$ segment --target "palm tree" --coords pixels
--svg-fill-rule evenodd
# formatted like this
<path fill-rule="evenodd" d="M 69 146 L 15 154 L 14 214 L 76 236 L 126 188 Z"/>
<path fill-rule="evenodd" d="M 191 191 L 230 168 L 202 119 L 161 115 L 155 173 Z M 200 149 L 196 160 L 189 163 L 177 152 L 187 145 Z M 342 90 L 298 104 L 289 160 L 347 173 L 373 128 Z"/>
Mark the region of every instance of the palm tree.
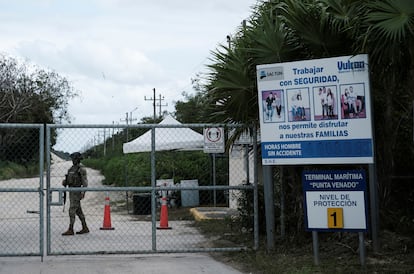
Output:
<path fill-rule="evenodd" d="M 401 200 L 398 194 L 390 194 L 396 188 L 391 179 L 398 174 L 412 172 L 412 163 L 414 159 L 414 150 L 412 141 L 412 103 L 414 99 L 414 1 L 410 0 L 305 0 L 301 1 L 291 0 L 271 0 L 257 6 L 247 25 L 237 32 L 230 47 L 221 46 L 213 55 L 213 63 L 210 67 L 211 71 L 207 88 L 207 95 L 216 121 L 226 121 L 258 124 L 257 92 L 255 68 L 258 64 L 270 63 L 365 53 L 369 55 L 372 100 L 374 104 L 376 152 L 382 206 L 399 208 L 395 201 Z M 401 193 L 414 196 L 413 189 Z"/>
<path fill-rule="evenodd" d="M 407 174 L 412 171 L 412 163 L 414 159 L 414 150 L 412 140 L 412 104 L 414 96 L 414 2 L 409 0 L 370 1 L 365 4 L 359 31 L 354 33 L 356 50 L 369 53 L 370 59 L 375 112 L 375 128 L 377 148 L 378 169 L 380 186 L 380 192 L 382 197 L 381 204 L 385 215 L 392 216 L 397 214 L 389 214 L 388 209 L 392 212 L 396 209 L 404 209 L 395 201 L 404 200 L 407 190 L 395 185 L 393 178 L 403 174 Z M 390 221 L 388 225 L 400 225 L 401 215 L 394 220 L 386 219 Z M 401 191 L 391 193 L 399 188 Z M 413 190 L 407 192 L 413 194 Z"/>
<path fill-rule="evenodd" d="M 400 198 L 390 194 L 396 187 L 392 180 L 397 174 L 405 173 L 413 168 L 407 163 L 412 163 L 414 153 L 412 142 L 407 140 L 412 140 L 412 110 L 414 79 L 413 71 L 414 61 L 413 43 L 414 37 L 414 2 L 409 0 L 361 1 L 343 1 L 327 0 L 321 2 L 325 7 L 327 13 L 333 24 L 346 31 L 353 41 L 352 48 L 352 54 L 363 53 L 368 53 L 371 73 L 371 93 L 374 104 L 376 151 L 381 198 L 383 213 L 387 214 L 386 210 L 392 208 L 391 204 Z"/>

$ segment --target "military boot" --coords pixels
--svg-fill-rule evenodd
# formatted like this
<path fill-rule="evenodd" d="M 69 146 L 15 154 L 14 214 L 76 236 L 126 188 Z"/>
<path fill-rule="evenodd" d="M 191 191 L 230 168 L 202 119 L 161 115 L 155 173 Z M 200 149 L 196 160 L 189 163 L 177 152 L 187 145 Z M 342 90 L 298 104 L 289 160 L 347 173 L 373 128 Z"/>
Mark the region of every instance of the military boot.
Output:
<path fill-rule="evenodd" d="M 89 230 L 87 226 L 85 226 L 79 231 L 75 233 L 78 234 L 84 234 L 89 233 Z"/>
<path fill-rule="evenodd" d="M 62 236 L 65 236 L 74 235 L 73 227 L 69 227 L 69 228 L 66 232 L 62 233 Z"/>
<path fill-rule="evenodd" d="M 79 231 L 75 233 L 77 234 L 84 234 L 89 233 L 89 229 L 88 228 L 85 220 L 83 219 L 81 220 L 82 224 L 82 229 Z"/>

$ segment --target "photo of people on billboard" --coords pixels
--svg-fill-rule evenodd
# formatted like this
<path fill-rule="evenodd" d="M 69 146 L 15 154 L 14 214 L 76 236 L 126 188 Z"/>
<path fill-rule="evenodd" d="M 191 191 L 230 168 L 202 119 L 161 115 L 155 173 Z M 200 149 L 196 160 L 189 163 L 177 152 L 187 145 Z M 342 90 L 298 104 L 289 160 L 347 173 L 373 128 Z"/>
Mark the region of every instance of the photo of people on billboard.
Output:
<path fill-rule="evenodd" d="M 310 121 L 311 116 L 310 113 L 309 90 L 310 89 L 306 88 L 301 89 L 287 89 L 288 107 L 289 112 L 288 117 L 288 121 L 292 122 L 293 121 Z"/>
<path fill-rule="evenodd" d="M 334 84 L 330 86 L 325 86 L 313 87 L 314 111 L 314 120 L 334 120 L 338 119 L 338 103 L 337 88 Z"/>
<path fill-rule="evenodd" d="M 263 121 L 266 123 L 283 122 L 285 121 L 285 117 L 284 110 L 285 110 L 283 97 L 284 98 L 283 94 L 283 90 L 271 90 L 269 91 L 263 91 L 262 93 L 263 115 Z"/>
<path fill-rule="evenodd" d="M 349 84 L 340 86 L 341 94 L 340 102 L 341 106 L 341 118 L 344 119 L 362 118 L 366 118 L 365 93 L 364 84 Z"/>

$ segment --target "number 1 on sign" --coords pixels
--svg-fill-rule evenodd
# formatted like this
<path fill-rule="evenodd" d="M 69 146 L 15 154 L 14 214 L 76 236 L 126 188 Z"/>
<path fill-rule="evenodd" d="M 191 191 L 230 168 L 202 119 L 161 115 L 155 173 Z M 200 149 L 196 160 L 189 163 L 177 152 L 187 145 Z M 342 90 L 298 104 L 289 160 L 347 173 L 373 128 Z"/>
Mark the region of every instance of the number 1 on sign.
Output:
<path fill-rule="evenodd" d="M 327 209 L 328 221 L 328 228 L 343 228 L 343 208 L 329 208 Z"/>

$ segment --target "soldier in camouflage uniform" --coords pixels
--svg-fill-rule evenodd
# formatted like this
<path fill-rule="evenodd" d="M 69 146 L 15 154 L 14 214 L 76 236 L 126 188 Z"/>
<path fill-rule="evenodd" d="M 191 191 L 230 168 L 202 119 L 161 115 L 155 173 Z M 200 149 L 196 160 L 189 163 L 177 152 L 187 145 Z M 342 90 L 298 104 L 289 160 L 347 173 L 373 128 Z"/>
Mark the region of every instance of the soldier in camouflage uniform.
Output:
<path fill-rule="evenodd" d="M 82 229 L 75 234 L 82 234 L 89 233 L 89 230 L 86 223 L 85 217 L 82 210 L 81 205 L 81 199 L 83 199 L 85 195 L 85 192 L 69 192 L 69 197 L 70 203 L 69 214 L 70 222 L 68 230 L 61 235 L 65 236 L 70 235 L 75 235 L 73 228 L 75 221 L 75 216 L 78 216 L 82 224 Z M 87 187 L 88 185 L 87 176 L 85 168 L 81 167 L 80 163 L 82 156 L 78 151 L 70 155 L 70 156 L 74 165 L 69 169 L 65 179 L 63 181 L 61 185 L 71 187 Z"/>

